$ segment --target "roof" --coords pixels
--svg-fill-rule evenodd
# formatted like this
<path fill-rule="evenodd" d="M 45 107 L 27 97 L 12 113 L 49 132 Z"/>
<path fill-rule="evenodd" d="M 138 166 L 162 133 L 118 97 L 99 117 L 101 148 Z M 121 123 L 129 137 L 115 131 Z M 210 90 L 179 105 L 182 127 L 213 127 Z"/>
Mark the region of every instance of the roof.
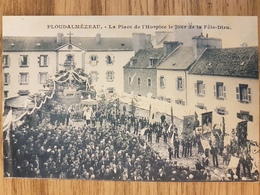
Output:
<path fill-rule="evenodd" d="M 165 58 L 164 52 L 164 48 L 158 48 L 156 49 L 142 49 L 137 52 L 133 58 L 136 59 L 135 64 L 134 62 L 132 66 L 130 63 L 130 61 L 123 67 L 126 68 L 155 68 L 163 58 Z M 157 59 L 157 62 L 152 66 L 151 67 L 149 59 Z"/>
<path fill-rule="evenodd" d="M 3 51 L 53 51 L 69 42 L 69 37 L 63 37 L 62 41 L 59 44 L 57 41 L 57 37 L 17 37 L 7 36 L 3 37 Z M 71 39 L 73 44 L 88 51 L 97 51 L 112 50 L 110 51 L 119 50 L 133 50 L 132 47 L 132 38 L 102 37 L 100 39 L 100 43 L 96 43 L 96 37 L 72 37 Z"/>
<path fill-rule="evenodd" d="M 178 48 L 171 54 L 166 58 L 164 62 L 161 63 L 157 69 L 172 70 L 185 70 L 189 68 L 190 66 L 194 61 L 193 48 L 191 47 L 185 46 L 181 46 Z"/>
<path fill-rule="evenodd" d="M 15 96 L 17 97 L 13 97 L 6 99 L 5 100 L 6 105 L 13 108 L 25 108 L 29 105 L 33 103 L 31 103 L 32 99 L 28 96 Z"/>
<path fill-rule="evenodd" d="M 206 49 L 199 59 L 195 63 L 188 74 L 207 75 L 230 76 L 235 77 L 258 78 L 258 47 L 239 47 L 241 48 Z"/>

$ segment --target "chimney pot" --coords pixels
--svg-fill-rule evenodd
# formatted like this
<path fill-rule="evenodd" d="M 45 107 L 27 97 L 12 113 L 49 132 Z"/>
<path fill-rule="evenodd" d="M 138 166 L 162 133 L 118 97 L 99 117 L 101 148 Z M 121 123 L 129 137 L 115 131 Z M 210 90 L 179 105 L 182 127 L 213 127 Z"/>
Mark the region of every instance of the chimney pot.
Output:
<path fill-rule="evenodd" d="M 100 44 L 101 42 L 101 34 L 99 32 L 96 36 L 96 44 Z"/>

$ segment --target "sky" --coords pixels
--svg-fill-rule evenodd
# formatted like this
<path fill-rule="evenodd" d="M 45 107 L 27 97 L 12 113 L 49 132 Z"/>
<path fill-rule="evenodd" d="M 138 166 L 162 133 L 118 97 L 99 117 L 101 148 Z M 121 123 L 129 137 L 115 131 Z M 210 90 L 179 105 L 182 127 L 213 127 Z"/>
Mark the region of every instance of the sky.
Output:
<path fill-rule="evenodd" d="M 189 27 L 196 28 L 201 27 L 204 35 L 207 34 L 211 37 L 222 38 L 222 47 L 240 47 L 242 43 L 247 43 L 248 46 L 258 46 L 257 20 L 257 16 L 3 16 L 3 36 L 55 36 L 59 33 L 63 33 L 66 37 L 71 30 L 72 36 L 78 37 L 82 36 L 89 37 L 93 37 L 98 33 L 100 33 L 102 37 L 131 37 L 133 33 L 144 33 L 154 35 L 156 30 L 154 26 L 159 27 L 156 31 L 165 31 L 169 32 L 174 31 L 177 26 L 183 28 L 188 28 L 187 24 L 192 26 Z M 64 28 L 64 25 L 78 25 L 84 28 L 78 29 Z M 63 25 L 61 29 L 59 25 Z M 181 30 L 179 28 L 175 30 Z"/>

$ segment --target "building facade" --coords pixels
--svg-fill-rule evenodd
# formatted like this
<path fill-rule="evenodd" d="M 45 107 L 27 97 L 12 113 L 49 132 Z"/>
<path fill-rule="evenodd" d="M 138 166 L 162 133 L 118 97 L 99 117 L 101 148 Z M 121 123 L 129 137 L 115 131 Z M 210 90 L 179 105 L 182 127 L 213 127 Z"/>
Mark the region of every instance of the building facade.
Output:
<path fill-rule="evenodd" d="M 47 80 L 57 72 L 71 67 L 83 69 L 85 73 L 89 74 L 92 78 L 93 84 L 97 91 L 102 89 L 108 92 L 123 91 L 123 71 L 122 67 L 126 64 L 134 53 L 132 42 L 132 38 L 101 38 L 101 34 L 97 34 L 96 37 L 72 37 L 69 33 L 69 37 L 65 37 L 62 33 L 58 33 L 57 37 L 3 37 L 3 56 L 2 60 L 3 68 L 3 75 L 4 91 L 3 93 L 5 98 L 12 97 L 19 95 L 32 95 L 36 93 L 44 93 Z"/>

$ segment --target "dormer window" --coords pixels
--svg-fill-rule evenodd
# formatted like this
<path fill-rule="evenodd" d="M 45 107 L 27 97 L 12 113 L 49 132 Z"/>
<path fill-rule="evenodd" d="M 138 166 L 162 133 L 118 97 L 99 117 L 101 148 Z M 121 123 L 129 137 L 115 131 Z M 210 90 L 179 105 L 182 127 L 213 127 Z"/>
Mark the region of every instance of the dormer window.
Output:
<path fill-rule="evenodd" d="M 153 66 L 157 63 L 158 59 L 154 58 L 150 58 L 149 60 L 150 66 Z"/>
<path fill-rule="evenodd" d="M 130 60 L 130 66 L 132 66 L 136 64 L 137 60 L 135 57 L 132 57 Z"/>

